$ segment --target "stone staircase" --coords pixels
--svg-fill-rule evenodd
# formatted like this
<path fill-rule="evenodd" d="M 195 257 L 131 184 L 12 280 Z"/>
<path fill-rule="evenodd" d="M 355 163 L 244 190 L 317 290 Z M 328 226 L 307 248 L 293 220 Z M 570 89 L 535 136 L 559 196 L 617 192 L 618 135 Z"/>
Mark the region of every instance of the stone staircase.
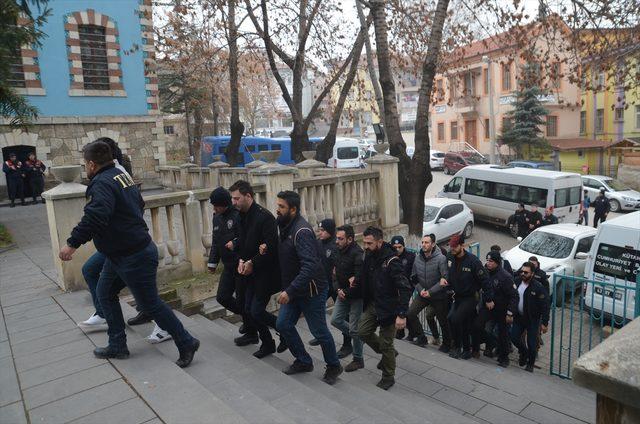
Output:
<path fill-rule="evenodd" d="M 496 378 L 485 374 L 486 364 L 453 360 L 431 348 L 426 350 L 404 342 L 395 343 L 400 354 L 395 386 L 387 392 L 374 386 L 381 376 L 375 365 L 380 358 L 365 347 L 365 369 L 341 375 L 337 384 L 331 387 L 321 380 L 324 368 L 320 347 L 307 347 L 314 360 L 315 370 L 307 374 L 288 376 L 281 372 L 293 359 L 289 353 L 277 354 L 260 361 L 251 355 L 258 346 L 236 347 L 232 339 L 238 336 L 238 326 L 220 318 L 211 320 L 201 315 L 188 316 L 175 312 L 189 331 L 200 340 L 201 346 L 192 365 L 183 370 L 173 364 L 178 354 L 172 341 L 150 346 L 144 339 L 152 329 L 152 323 L 127 329 L 130 359 L 110 361 L 124 379 L 165 423 L 363 423 L 388 423 L 561 422 L 583 422 L 559 413 L 555 416 L 531 420 L 517 414 L 534 402 L 522 397 L 513 386 L 518 380 L 505 375 L 505 381 L 491 382 L 473 397 L 466 394 L 485 385 L 468 383 L 473 378 Z M 544 383 L 535 386 L 536 390 L 549 389 L 547 394 L 538 395 L 551 402 L 556 398 L 559 403 L 572 402 L 577 410 L 586 405 L 593 407 L 593 397 L 577 398 L 569 393 L 562 395 L 564 382 L 545 376 L 534 376 Z M 57 295 L 56 300 L 73 320 L 84 319 L 92 309 L 86 292 Z M 94 344 L 103 345 L 107 339 L 104 332 L 86 333 Z M 303 318 L 298 326 L 305 345 L 311 337 Z M 134 422 L 136 418 L 126 411 L 118 411 L 124 422 Z M 137 312 L 130 306 L 122 301 L 124 316 L 132 316 Z M 585 421 L 590 421 L 591 412 L 584 412 Z M 493 396 L 492 404 L 503 402 L 503 409 L 489 403 Z M 448 382 L 436 382 L 438 374 Z M 434 372 L 430 378 L 423 377 L 430 371 Z M 335 340 L 341 341 L 339 334 L 334 333 Z M 434 367 L 436 362 L 447 370 Z"/>

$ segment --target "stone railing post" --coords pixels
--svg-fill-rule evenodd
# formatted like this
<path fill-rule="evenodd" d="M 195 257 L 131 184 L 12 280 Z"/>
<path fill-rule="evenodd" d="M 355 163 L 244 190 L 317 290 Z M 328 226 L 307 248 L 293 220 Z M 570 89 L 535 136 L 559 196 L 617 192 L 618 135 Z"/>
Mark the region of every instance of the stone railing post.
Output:
<path fill-rule="evenodd" d="M 322 169 L 326 167 L 325 163 L 315 160 L 316 151 L 303 151 L 302 153 L 305 160 L 295 165 L 299 172 L 300 178 L 310 178 L 314 176 L 314 170 L 318 169 Z"/>
<path fill-rule="evenodd" d="M 383 153 L 379 153 L 366 161 L 372 171 L 378 171 L 380 175 L 378 186 L 378 196 L 379 214 L 383 228 L 393 227 L 399 224 L 400 215 L 399 208 L 398 164 L 399 159 Z"/>
<path fill-rule="evenodd" d="M 266 189 L 265 196 L 266 200 L 266 204 L 261 206 L 266 208 L 275 215 L 277 193 L 284 190 L 293 190 L 293 181 L 296 170 L 295 168 L 280 164 L 275 162 L 281 151 L 262 152 L 268 162 L 267 164 L 253 169 L 249 171 L 249 181 L 252 183 L 265 183 Z"/>
<path fill-rule="evenodd" d="M 331 203 L 333 211 L 333 215 L 336 226 L 341 226 L 345 224 L 344 211 L 344 187 L 342 179 L 338 179 L 338 182 L 334 186 L 332 192 L 333 199 L 332 197 Z"/>
<path fill-rule="evenodd" d="M 220 176 L 220 169 L 229 167 L 230 165 L 228 163 L 221 161 L 221 156 L 216 156 L 213 158 L 217 160 L 208 165 L 209 170 L 209 174 L 210 184 L 211 188 L 214 189 L 222 185 L 222 182 Z"/>
<path fill-rule="evenodd" d="M 192 192 L 189 192 L 189 197 L 182 208 L 182 215 L 185 234 L 186 247 L 185 247 L 187 260 L 191 263 L 193 273 L 198 274 L 206 271 L 206 265 L 204 256 L 205 252 L 201 237 L 202 234 L 200 202 L 194 196 Z"/>
<path fill-rule="evenodd" d="M 198 165 L 191 163 L 185 163 L 180 166 L 180 180 L 179 188 L 190 190 L 193 188 L 193 184 L 191 174 L 188 170 L 195 167 Z"/>
<path fill-rule="evenodd" d="M 61 261 L 58 256 L 61 248 L 65 246 L 72 229 L 77 225 L 83 215 L 83 209 L 86 203 L 85 194 L 87 186 L 73 182 L 81 173 L 81 165 L 50 167 L 51 172 L 61 184 L 43 193 L 43 197 L 46 201 L 47 215 L 50 233 L 53 260 L 57 273 L 57 283 L 64 291 L 72 291 L 87 288 L 81 270 L 83 265 L 90 256 L 96 251 L 92 241 L 77 249 L 71 261 Z"/>

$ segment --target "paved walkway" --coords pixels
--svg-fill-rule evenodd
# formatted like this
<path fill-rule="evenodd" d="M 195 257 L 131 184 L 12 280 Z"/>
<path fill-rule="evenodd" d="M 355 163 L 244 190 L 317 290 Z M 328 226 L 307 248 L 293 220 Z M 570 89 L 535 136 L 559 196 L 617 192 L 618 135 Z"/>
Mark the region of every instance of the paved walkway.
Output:
<path fill-rule="evenodd" d="M 320 348 L 310 348 L 317 369 L 311 374 L 288 377 L 279 371 L 292 360 L 288 352 L 260 361 L 250 356 L 255 346 L 240 349 L 231 344 L 238 328 L 225 321 L 179 315 L 189 330 L 201 340 L 202 346 L 193 365 L 183 371 L 172 363 L 178 355 L 172 342 L 151 346 L 143 340 L 151 325 L 127 329 L 131 358 L 123 361 L 107 361 L 94 358 L 91 351 L 106 342 L 106 333 L 84 333 L 74 324 L 90 315 L 92 308 L 87 292 L 62 293 L 51 279 L 54 275 L 46 225 L 36 219 L 43 216 L 44 206 L 0 210 L 1 219 L 15 235 L 18 248 L 0 254 L 0 423 L 64 423 L 68 422 L 121 423 L 237 423 L 389 423 L 589 423 L 595 421 L 595 396 L 569 382 L 537 372 L 531 375 L 516 367 L 501 369 L 487 359 L 466 361 L 454 360 L 430 347 L 425 349 L 399 341 L 397 384 L 387 393 L 373 386 L 379 377 L 376 365 L 379 358 L 366 348 L 365 370 L 342 375 L 337 385 L 331 388 L 319 380 L 323 371 Z M 301 335 L 306 342 L 311 337 L 301 320 Z M 135 314 L 134 309 L 123 303 L 125 315 Z"/>

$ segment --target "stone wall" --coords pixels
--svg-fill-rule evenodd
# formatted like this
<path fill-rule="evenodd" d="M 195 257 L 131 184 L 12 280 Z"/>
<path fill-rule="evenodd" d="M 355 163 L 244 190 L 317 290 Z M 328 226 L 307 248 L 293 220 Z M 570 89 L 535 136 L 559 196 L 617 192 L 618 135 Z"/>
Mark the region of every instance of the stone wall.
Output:
<path fill-rule="evenodd" d="M 640 191 L 640 165 L 635 166 L 633 165 L 619 164 L 617 178 L 621 181 L 626 185 L 635 190 Z"/>

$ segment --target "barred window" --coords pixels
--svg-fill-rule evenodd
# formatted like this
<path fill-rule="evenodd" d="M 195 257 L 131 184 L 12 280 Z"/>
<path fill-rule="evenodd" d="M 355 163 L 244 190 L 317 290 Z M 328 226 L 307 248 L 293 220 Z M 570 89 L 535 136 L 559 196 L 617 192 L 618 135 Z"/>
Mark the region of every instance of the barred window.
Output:
<path fill-rule="evenodd" d="M 108 71 L 107 52 L 105 31 L 104 27 L 93 25 L 79 25 L 78 28 L 80 43 L 84 85 L 84 89 L 101 90 L 109 90 L 110 88 Z"/>
<path fill-rule="evenodd" d="M 9 58 L 10 71 L 8 79 L 8 82 L 11 87 L 18 87 L 25 88 L 25 79 L 21 53 L 21 49 L 17 48 Z"/>

